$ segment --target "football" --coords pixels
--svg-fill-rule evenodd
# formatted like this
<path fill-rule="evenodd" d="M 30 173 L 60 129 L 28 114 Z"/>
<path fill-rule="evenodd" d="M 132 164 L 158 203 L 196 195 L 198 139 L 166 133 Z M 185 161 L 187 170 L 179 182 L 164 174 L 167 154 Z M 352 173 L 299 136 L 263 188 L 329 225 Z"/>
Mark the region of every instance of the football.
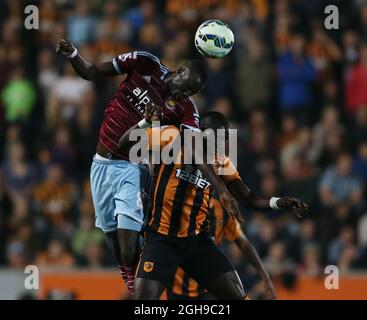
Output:
<path fill-rule="evenodd" d="M 217 19 L 206 21 L 199 26 L 196 32 L 195 37 L 195 45 L 197 49 L 203 56 L 211 58 L 220 58 L 225 56 L 232 50 L 234 43 L 234 35 L 232 31 L 227 24 Z"/>

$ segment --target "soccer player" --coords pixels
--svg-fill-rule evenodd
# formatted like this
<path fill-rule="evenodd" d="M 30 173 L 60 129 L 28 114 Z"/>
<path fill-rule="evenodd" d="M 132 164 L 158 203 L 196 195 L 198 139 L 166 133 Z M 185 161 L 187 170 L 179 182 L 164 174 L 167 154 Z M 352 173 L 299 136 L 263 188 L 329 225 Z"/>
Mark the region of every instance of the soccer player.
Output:
<path fill-rule="evenodd" d="M 120 85 L 117 91 L 107 104 L 100 130 L 99 140 L 90 173 L 92 197 L 96 214 L 96 226 L 102 229 L 108 239 L 114 255 L 119 265 L 121 274 L 130 291 L 133 292 L 134 273 L 138 257 L 138 245 L 139 235 L 144 219 L 144 205 L 150 181 L 150 173 L 146 165 L 133 163 L 129 161 L 128 155 L 118 150 L 118 142 L 120 137 L 131 127 L 138 123 L 140 128 L 148 125 L 143 116 L 146 103 L 153 103 L 162 107 L 162 123 L 168 123 L 194 130 L 199 130 L 199 116 L 195 106 L 189 97 L 202 89 L 205 82 L 205 71 L 202 62 L 195 60 L 189 60 L 176 71 L 171 71 L 161 63 L 158 58 L 148 52 L 136 51 L 118 55 L 109 62 L 93 64 L 84 59 L 70 41 L 61 39 L 56 47 L 56 51 L 68 57 L 76 73 L 84 79 L 92 81 L 100 78 L 125 74 L 126 78 Z M 205 167 L 211 180 L 221 191 L 221 202 L 232 213 L 239 214 L 237 205 L 233 197 L 229 194 L 221 180 L 212 173 L 209 167 Z"/>
<path fill-rule="evenodd" d="M 223 208 L 218 200 L 215 191 L 210 201 L 209 225 L 210 235 L 219 247 L 224 239 L 235 242 L 238 248 L 241 252 L 244 260 L 249 262 L 253 266 L 260 276 L 262 280 L 264 288 L 264 297 L 270 300 L 276 298 L 276 291 L 269 275 L 255 249 L 245 235 L 240 224 L 237 220 L 231 218 Z M 168 300 L 207 300 L 212 298 L 206 289 L 199 285 L 195 280 L 191 278 L 180 268 L 176 272 L 173 283 L 167 290 L 167 296 Z"/>
<path fill-rule="evenodd" d="M 241 282 L 235 270 L 224 254 L 219 249 L 211 238 L 207 230 L 208 222 L 209 201 L 213 188 L 196 164 L 185 164 L 181 161 L 174 161 L 170 164 L 161 163 L 154 168 L 152 191 L 151 195 L 153 204 L 150 210 L 145 240 L 137 270 L 135 282 L 135 299 L 159 299 L 164 289 L 169 288 L 172 284 L 177 268 L 181 267 L 187 274 L 219 299 L 232 299 L 236 300 L 247 299 Z M 221 176 L 228 189 L 235 197 L 240 202 L 257 209 L 281 208 L 293 210 L 298 214 L 302 210 L 307 209 L 307 205 L 297 199 L 285 197 L 269 199 L 257 196 L 248 189 L 231 163 L 227 161 L 224 166 L 232 167 L 231 174 Z M 172 144 L 180 137 L 180 129 L 174 126 L 165 126 L 146 130 L 149 149 L 160 148 Z M 228 124 L 223 114 L 212 112 L 204 116 L 201 123 L 202 129 L 228 129 Z M 128 135 L 139 126 L 135 126 L 126 131 L 119 141 L 119 148 L 127 150 L 132 146 Z M 145 116 L 148 121 L 150 116 L 154 119 L 158 114 L 150 112 L 151 105 L 147 105 Z M 172 139 L 160 139 L 168 129 Z M 178 153 L 176 160 L 183 157 L 183 153 Z M 215 167 L 220 170 L 219 162 Z"/>

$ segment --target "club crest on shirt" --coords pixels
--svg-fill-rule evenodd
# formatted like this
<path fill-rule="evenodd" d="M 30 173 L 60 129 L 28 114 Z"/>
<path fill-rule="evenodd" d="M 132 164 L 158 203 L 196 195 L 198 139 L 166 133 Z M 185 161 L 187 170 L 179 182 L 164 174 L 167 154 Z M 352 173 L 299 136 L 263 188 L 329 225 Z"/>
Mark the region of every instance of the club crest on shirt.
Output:
<path fill-rule="evenodd" d="M 154 267 L 154 263 L 152 262 L 146 261 L 144 264 L 144 268 L 143 268 L 145 272 L 150 272 L 152 271 Z"/>
<path fill-rule="evenodd" d="M 176 104 L 174 100 L 169 98 L 170 99 L 166 100 L 165 105 L 168 109 L 172 111 L 173 109 L 174 111 L 175 107 Z"/>

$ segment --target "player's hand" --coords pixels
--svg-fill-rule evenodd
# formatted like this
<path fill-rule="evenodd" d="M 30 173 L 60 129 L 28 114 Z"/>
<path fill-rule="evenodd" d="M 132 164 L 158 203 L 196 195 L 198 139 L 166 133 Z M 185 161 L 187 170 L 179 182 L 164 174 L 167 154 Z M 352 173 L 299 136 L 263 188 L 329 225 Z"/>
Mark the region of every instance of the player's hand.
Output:
<path fill-rule="evenodd" d="M 223 191 L 219 193 L 219 200 L 221 204 L 223 207 L 232 218 L 237 220 L 237 221 L 241 223 L 245 222 L 240 212 L 237 202 L 233 197 L 228 191 Z"/>
<path fill-rule="evenodd" d="M 71 42 L 69 40 L 61 39 L 57 45 L 56 48 L 56 53 L 60 53 L 66 56 L 68 56 L 72 54 L 74 52 L 75 48 Z"/>
<path fill-rule="evenodd" d="M 297 215 L 297 217 L 302 218 L 302 213 L 303 215 L 304 211 L 308 210 L 308 205 L 301 200 L 296 198 L 288 197 L 284 197 L 277 200 L 277 206 L 281 209 L 289 210 L 293 212 L 293 213 Z"/>
<path fill-rule="evenodd" d="M 272 279 L 264 279 L 263 282 L 264 287 L 265 291 L 264 294 L 266 299 L 268 300 L 272 300 L 276 299 L 276 295 L 277 296 L 275 288 L 271 280 Z"/>
<path fill-rule="evenodd" d="M 144 114 L 145 120 L 149 122 L 156 121 L 160 121 L 162 117 L 162 108 L 159 106 L 151 102 L 150 102 L 146 104 Z"/>

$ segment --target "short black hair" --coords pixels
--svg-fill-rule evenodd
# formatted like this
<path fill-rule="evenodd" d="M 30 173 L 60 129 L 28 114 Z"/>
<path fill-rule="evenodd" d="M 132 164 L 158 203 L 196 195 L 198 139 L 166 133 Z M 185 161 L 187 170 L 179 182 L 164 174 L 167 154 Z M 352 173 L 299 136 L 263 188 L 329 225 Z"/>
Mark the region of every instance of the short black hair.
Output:
<path fill-rule="evenodd" d="M 199 59 L 191 59 L 186 62 L 186 66 L 188 66 L 192 72 L 198 75 L 198 77 L 203 85 L 205 85 L 207 79 L 207 75 L 206 66 L 204 61 Z"/>
<path fill-rule="evenodd" d="M 228 129 L 229 126 L 228 121 L 224 115 L 222 113 L 214 111 L 210 111 L 205 113 L 201 116 L 200 122 L 201 124 L 209 121 L 210 125 L 207 125 L 206 128 L 212 128 L 217 129 L 219 128 Z"/>

